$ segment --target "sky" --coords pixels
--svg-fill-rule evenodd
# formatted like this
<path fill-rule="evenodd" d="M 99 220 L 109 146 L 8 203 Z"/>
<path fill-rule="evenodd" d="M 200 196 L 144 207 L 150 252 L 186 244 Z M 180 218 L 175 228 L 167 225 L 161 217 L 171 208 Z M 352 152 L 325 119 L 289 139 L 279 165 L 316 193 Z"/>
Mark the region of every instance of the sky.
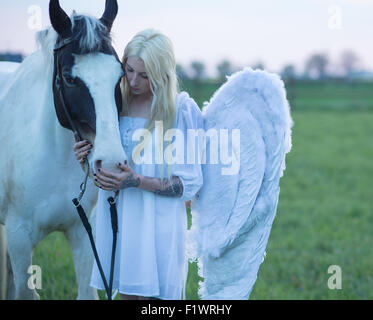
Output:
<path fill-rule="evenodd" d="M 166 34 L 173 42 L 177 62 L 187 68 L 192 61 L 198 60 L 206 64 L 209 75 L 214 75 L 217 64 L 226 58 L 238 68 L 257 65 L 260 61 L 269 71 L 278 72 L 287 64 L 294 64 L 298 73 L 303 71 L 305 60 L 313 53 L 326 53 L 336 67 L 344 50 L 353 50 L 359 58 L 361 69 L 373 71 L 373 0 L 222 0 L 138 0 L 134 1 L 118 0 L 119 12 L 112 30 L 115 48 L 121 57 L 125 46 L 137 32 L 147 28 L 154 28 Z M 50 25 L 48 9 L 49 0 L 0 0 L 0 52 L 8 51 L 21 52 L 28 55 L 36 49 L 34 38 L 37 31 Z M 104 0 L 79 1 L 75 0 L 60 0 L 61 7 L 70 15 L 73 9 L 80 13 L 101 17 L 105 4 Z"/>

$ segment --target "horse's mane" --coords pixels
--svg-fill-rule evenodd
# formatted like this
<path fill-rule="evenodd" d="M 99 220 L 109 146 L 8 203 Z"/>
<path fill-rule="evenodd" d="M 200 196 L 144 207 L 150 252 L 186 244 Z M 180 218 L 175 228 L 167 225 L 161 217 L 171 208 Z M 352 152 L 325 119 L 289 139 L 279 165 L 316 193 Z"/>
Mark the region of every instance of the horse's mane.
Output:
<path fill-rule="evenodd" d="M 102 48 L 103 45 L 111 45 L 111 38 L 106 26 L 98 19 L 87 15 L 77 15 L 74 10 L 71 18 L 73 31 L 73 39 L 79 42 L 79 46 L 80 52 L 83 54 L 98 51 Z"/>
<path fill-rule="evenodd" d="M 106 26 L 97 18 L 87 15 L 77 15 L 74 11 L 70 18 L 72 24 L 73 34 L 72 39 L 79 44 L 79 50 L 81 54 L 99 51 L 104 44 L 111 45 L 111 39 L 110 34 L 107 30 Z M 49 27 L 36 33 L 36 41 L 38 46 L 46 56 L 53 56 L 53 50 L 58 36 L 56 32 L 52 27 Z"/>

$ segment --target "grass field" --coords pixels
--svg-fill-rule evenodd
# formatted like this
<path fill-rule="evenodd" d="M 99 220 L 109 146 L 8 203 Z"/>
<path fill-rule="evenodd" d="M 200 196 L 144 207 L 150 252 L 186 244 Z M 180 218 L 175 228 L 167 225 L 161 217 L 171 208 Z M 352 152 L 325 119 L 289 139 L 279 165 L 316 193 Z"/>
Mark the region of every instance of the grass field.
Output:
<path fill-rule="evenodd" d="M 309 83 L 295 85 L 293 100 L 294 109 L 292 113 L 295 124 L 293 131 L 293 148 L 287 159 L 287 169 L 281 181 L 281 191 L 277 214 L 267 248 L 267 256 L 260 269 L 251 299 L 373 299 L 373 252 L 372 248 L 373 212 L 373 107 L 373 83 L 350 86 L 343 84 L 343 91 L 338 83 L 327 84 Z M 38 292 L 42 299 L 76 299 L 77 292 L 70 248 L 61 234 L 53 233 L 40 243 L 35 251 L 33 263 L 41 266 L 43 273 L 43 289 Z M 196 92 L 192 84 L 184 85 L 201 107 L 203 101 L 207 100 L 216 89 L 216 84 L 206 84 Z M 342 271 L 342 290 L 332 290 L 328 288 L 328 268 L 332 265 L 339 265 Z M 197 277 L 195 265 L 191 265 L 189 274 L 187 292 L 187 299 L 197 299 Z"/>

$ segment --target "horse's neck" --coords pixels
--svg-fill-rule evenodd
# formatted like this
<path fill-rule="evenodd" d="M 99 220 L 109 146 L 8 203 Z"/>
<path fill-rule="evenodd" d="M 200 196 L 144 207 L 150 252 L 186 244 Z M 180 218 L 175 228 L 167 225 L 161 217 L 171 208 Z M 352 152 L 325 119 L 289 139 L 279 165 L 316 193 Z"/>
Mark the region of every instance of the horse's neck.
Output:
<path fill-rule="evenodd" d="M 43 148 L 47 148 L 49 150 L 53 150 L 55 156 L 60 157 L 69 156 L 70 153 L 72 153 L 72 145 L 73 137 L 72 133 L 68 130 L 62 127 L 59 122 L 57 117 L 54 105 L 52 84 L 52 80 L 53 70 L 51 70 L 51 74 L 48 74 L 49 81 L 45 84 L 45 89 L 43 93 L 44 101 L 41 108 L 39 109 L 38 116 L 35 122 L 36 126 L 41 129 L 40 131 L 40 141 L 42 142 Z"/>
<path fill-rule="evenodd" d="M 39 50 L 24 60 L 24 61 L 10 78 L 10 84 L 7 89 L 7 91 L 2 97 L 2 104 L 0 112 L 2 115 L 0 122 L 7 121 L 4 125 L 9 127 L 9 133 L 19 135 L 21 134 L 27 138 L 37 140 L 37 147 L 43 150 L 48 150 L 56 155 L 61 157 L 68 156 L 72 151 L 72 145 L 73 137 L 71 133 L 60 125 L 57 118 L 54 106 L 52 87 L 53 69 L 53 59 L 47 59 Z"/>
<path fill-rule="evenodd" d="M 52 83 L 48 84 L 44 94 L 45 99 L 42 108 L 40 108 L 35 124 L 37 128 L 40 128 L 40 141 L 42 142 L 43 148 L 48 148 L 49 150 L 53 150 L 56 156 L 62 157 L 68 153 L 68 152 L 72 152 L 72 146 L 73 136 L 71 132 L 61 126 L 57 118 L 56 113 L 54 106 L 53 94 L 52 89 Z"/>

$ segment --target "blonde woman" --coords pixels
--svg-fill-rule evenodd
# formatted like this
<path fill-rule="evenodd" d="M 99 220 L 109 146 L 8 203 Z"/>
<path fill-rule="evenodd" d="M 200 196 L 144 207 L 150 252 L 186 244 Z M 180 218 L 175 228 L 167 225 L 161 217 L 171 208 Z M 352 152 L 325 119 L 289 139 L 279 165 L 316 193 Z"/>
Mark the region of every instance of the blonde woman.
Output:
<path fill-rule="evenodd" d="M 109 209 L 106 200 L 113 190 L 120 190 L 117 204 L 119 224 L 118 241 L 113 288 L 118 289 L 123 300 L 162 299 L 185 299 L 185 286 L 188 266 L 184 251 L 185 233 L 187 229 L 187 220 L 185 203 L 194 197 L 203 184 L 202 173 L 196 150 L 187 150 L 187 129 L 203 129 L 203 122 L 200 110 L 194 101 L 184 92 L 178 94 L 178 85 L 173 47 L 169 38 L 157 31 L 150 29 L 138 33 L 130 42 L 125 49 L 122 61 L 126 76 L 122 80 L 123 109 L 120 119 L 120 129 L 122 144 L 130 162 L 119 164 L 120 173 L 111 172 L 102 169 L 96 172 L 96 181 L 100 186 L 97 208 L 96 233 L 96 244 L 107 279 L 110 268 L 111 246 L 111 230 Z M 76 157 L 81 163 L 93 146 L 86 142 L 80 142 L 75 145 Z M 96 263 L 92 274 L 91 285 L 99 289 L 104 288 Z M 171 144 L 177 147 L 178 160 L 173 164 Z M 187 162 L 187 152 L 194 152 L 196 160 Z M 177 133 L 168 129 L 177 129 Z"/>

